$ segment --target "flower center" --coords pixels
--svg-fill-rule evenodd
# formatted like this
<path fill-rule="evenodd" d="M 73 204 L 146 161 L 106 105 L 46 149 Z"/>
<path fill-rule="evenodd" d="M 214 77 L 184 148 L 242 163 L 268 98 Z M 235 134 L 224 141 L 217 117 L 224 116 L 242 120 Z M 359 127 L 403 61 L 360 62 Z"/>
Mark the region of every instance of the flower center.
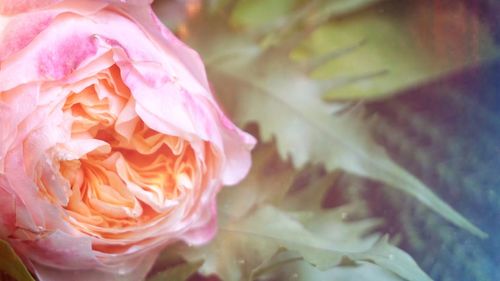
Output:
<path fill-rule="evenodd" d="M 92 85 L 86 87 L 78 93 L 72 93 L 66 100 L 62 110 L 73 119 L 71 130 L 72 139 L 91 139 L 107 143 L 111 149 L 95 149 L 76 160 L 64 160 L 59 163 L 61 176 L 68 181 L 71 190 L 68 204 L 64 207 L 71 222 L 84 232 L 96 236 L 112 237 L 115 230 L 123 231 L 132 227 L 150 222 L 167 215 L 190 193 L 200 184 L 200 165 L 193 149 L 189 143 L 177 137 L 161 134 L 151 129 L 126 107 L 133 103 L 131 95 L 116 77 L 116 68 L 111 68 L 103 79 Z"/>

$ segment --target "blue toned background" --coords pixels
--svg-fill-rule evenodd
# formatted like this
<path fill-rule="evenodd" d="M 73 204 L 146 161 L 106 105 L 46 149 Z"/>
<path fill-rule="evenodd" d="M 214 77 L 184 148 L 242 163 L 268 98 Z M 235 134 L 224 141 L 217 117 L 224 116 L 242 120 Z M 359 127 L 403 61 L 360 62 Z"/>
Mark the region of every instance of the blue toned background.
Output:
<path fill-rule="evenodd" d="M 421 179 L 445 200 L 488 234 L 489 238 L 483 240 L 455 227 L 413 200 L 386 188 L 373 188 L 366 191 L 378 215 L 386 218 L 392 224 L 383 230 L 393 233 L 403 233 L 401 246 L 408 251 L 435 281 L 496 281 L 500 279 L 500 59 L 494 59 L 420 86 L 388 100 L 368 104 L 371 114 L 380 115 L 380 121 L 375 130 L 379 141 L 385 145 L 393 158 Z M 466 1 L 469 8 L 475 11 L 487 24 L 494 35 L 497 47 L 500 43 L 500 1 Z"/>

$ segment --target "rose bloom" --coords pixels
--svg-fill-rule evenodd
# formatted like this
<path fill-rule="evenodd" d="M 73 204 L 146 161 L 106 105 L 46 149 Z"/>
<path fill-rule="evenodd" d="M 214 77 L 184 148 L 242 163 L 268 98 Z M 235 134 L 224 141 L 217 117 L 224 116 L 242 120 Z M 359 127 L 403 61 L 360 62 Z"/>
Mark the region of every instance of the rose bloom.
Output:
<path fill-rule="evenodd" d="M 250 152 L 255 142 L 252 137 L 236 128 L 224 115 L 212 96 L 203 65 L 197 53 L 186 46 L 161 24 L 152 11 L 149 1 L 108 1 L 8 0 L 0 2 L 0 236 L 10 243 L 40 280 L 140 280 L 144 278 L 158 254 L 165 246 L 180 241 L 194 246 L 209 242 L 216 233 L 216 195 L 222 185 L 235 184 L 245 176 L 251 163 Z"/>

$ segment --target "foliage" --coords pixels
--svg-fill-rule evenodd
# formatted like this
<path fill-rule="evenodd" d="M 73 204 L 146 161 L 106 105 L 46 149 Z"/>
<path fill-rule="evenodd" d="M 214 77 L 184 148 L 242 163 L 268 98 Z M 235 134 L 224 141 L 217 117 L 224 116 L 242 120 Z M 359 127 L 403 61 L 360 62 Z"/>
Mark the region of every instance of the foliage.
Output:
<path fill-rule="evenodd" d="M 426 205 L 452 222 L 481 237 L 487 236 L 441 200 L 420 181 L 390 159 L 383 148 L 372 139 L 370 133 L 370 121 L 363 113 L 361 104 L 352 109 L 347 109 L 345 104 L 324 102 L 321 97 L 328 89 L 345 87 L 345 82 L 316 80 L 307 75 L 303 64 L 294 63 L 288 57 L 289 51 L 296 48 L 287 45 L 289 41 L 284 38 L 280 46 L 259 45 L 252 34 L 231 31 L 225 22 L 203 17 L 190 27 L 192 35 L 186 39 L 205 57 L 210 76 L 220 98 L 234 120 L 243 125 L 255 121 L 260 127 L 263 141 L 269 141 L 275 137 L 278 150 L 282 159 L 290 158 L 298 170 L 308 163 L 321 163 L 330 171 L 338 169 L 380 181 L 409 193 Z M 369 81 L 375 77 L 367 76 L 362 79 Z M 273 36 L 280 33 L 265 31 Z M 305 61 L 305 66 L 316 63 Z M 294 20 L 286 18 L 286 23 Z M 340 55 L 336 60 L 344 57 Z"/>
<path fill-rule="evenodd" d="M 424 83 L 446 74 L 480 62 L 498 55 L 491 38 L 483 24 L 459 1 L 439 10 L 434 10 L 428 1 L 403 2 L 399 1 L 388 1 L 351 15 L 333 20 L 314 29 L 291 55 L 294 60 L 300 61 L 312 58 L 326 62 L 312 70 L 311 76 L 318 79 L 332 79 L 350 81 L 344 85 L 326 92 L 325 99 L 330 100 L 380 99 L 410 87 Z M 472 33 L 467 28 L 476 28 Z M 340 1 L 330 1 L 335 4 Z"/>
<path fill-rule="evenodd" d="M 173 281 L 182 281 L 186 280 L 195 273 L 196 273 L 200 266 L 201 266 L 202 262 L 193 262 L 189 263 L 181 263 L 170 267 L 162 271 L 155 274 L 150 278 L 147 279 L 147 281 L 166 281 L 164 280 Z"/>
<path fill-rule="evenodd" d="M 430 280 L 410 256 L 390 243 L 387 237 L 373 231 L 382 221 L 370 217 L 364 201 L 358 201 L 326 210 L 322 204 L 340 170 L 379 181 L 406 192 L 455 224 L 481 237 L 486 235 L 452 209 L 421 182 L 389 158 L 384 149 L 372 139 L 370 131 L 374 118 L 366 115 L 359 101 L 384 98 L 400 90 L 477 62 L 496 54 L 484 29 L 476 22 L 485 47 L 467 58 L 442 60 L 440 52 L 426 46 L 418 46 L 422 14 L 426 11 L 425 4 L 403 4 L 396 1 L 361 0 L 313 1 L 289 0 L 264 1 L 238 0 L 209 0 L 205 11 L 183 26 L 185 40 L 203 56 L 210 79 L 220 100 L 233 119 L 241 125 L 254 124 L 262 141 L 254 153 L 252 172 L 246 180 L 236 187 L 224 189 L 219 195 L 219 233 L 212 243 L 200 248 L 176 247 L 187 263 L 204 260 L 198 271 L 206 276 L 215 275 L 224 280 Z M 309 175 L 307 183 L 300 186 L 302 174 Z"/>
<path fill-rule="evenodd" d="M 330 187 L 336 174 L 327 174 L 297 190 L 290 190 L 291 185 L 279 180 L 273 183 L 267 181 L 265 185 L 255 185 L 262 182 L 259 178 L 270 178 L 262 175 L 261 167 L 269 165 L 281 167 L 278 177 L 288 179 L 295 171 L 282 162 L 277 165 L 275 157 L 268 157 L 273 154 L 274 145 L 264 144 L 258 148 L 254 157 L 261 165 L 255 165 L 250 177 L 237 187 L 222 191 L 219 198 L 219 233 L 213 242 L 206 246 L 198 248 L 186 248 L 180 252 L 188 261 L 205 260 L 199 271 L 206 275 L 216 274 L 223 280 L 257 280 L 280 272 L 273 272 L 281 265 L 302 260 L 316 267 L 308 271 L 326 270 L 336 267 L 345 267 L 362 266 L 368 263 L 384 270 L 380 270 L 381 277 L 390 273 L 406 280 L 431 280 L 407 254 L 390 244 L 387 239 L 371 232 L 381 221 L 374 219 L 362 219 L 351 221 L 345 219 L 347 211 L 352 217 L 364 209 L 362 203 L 330 209 L 321 208 L 321 203 L 328 188 L 316 189 L 320 187 Z M 288 255 L 286 259 L 281 258 L 284 252 Z M 245 202 L 245 207 L 239 204 L 234 202 Z M 276 195 L 286 191 L 284 196 Z M 280 196 L 282 200 L 276 201 Z"/>
<path fill-rule="evenodd" d="M 35 281 L 31 275 L 21 260 L 10 246 L 6 241 L 0 240 L 0 273 L 4 273 L 8 275 L 16 280 L 21 281 Z"/>

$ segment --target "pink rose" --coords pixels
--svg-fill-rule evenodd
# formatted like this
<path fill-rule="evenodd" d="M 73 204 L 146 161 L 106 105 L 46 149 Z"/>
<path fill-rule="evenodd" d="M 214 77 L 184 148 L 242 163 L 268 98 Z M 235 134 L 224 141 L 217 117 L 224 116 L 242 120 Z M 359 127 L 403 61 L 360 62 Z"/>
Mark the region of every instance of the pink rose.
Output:
<path fill-rule="evenodd" d="M 8 0 L 0 2 L 0 173 L 0 238 L 8 240 L 40 280 L 140 280 L 146 275 L 158 253 L 167 245 L 181 240 L 191 245 L 200 245 L 212 239 L 216 230 L 216 195 L 223 184 L 235 184 L 245 176 L 251 163 L 250 152 L 255 142 L 252 137 L 236 128 L 224 115 L 212 96 L 203 65 L 197 53 L 186 46 L 161 24 L 151 10 L 149 1 Z"/>

